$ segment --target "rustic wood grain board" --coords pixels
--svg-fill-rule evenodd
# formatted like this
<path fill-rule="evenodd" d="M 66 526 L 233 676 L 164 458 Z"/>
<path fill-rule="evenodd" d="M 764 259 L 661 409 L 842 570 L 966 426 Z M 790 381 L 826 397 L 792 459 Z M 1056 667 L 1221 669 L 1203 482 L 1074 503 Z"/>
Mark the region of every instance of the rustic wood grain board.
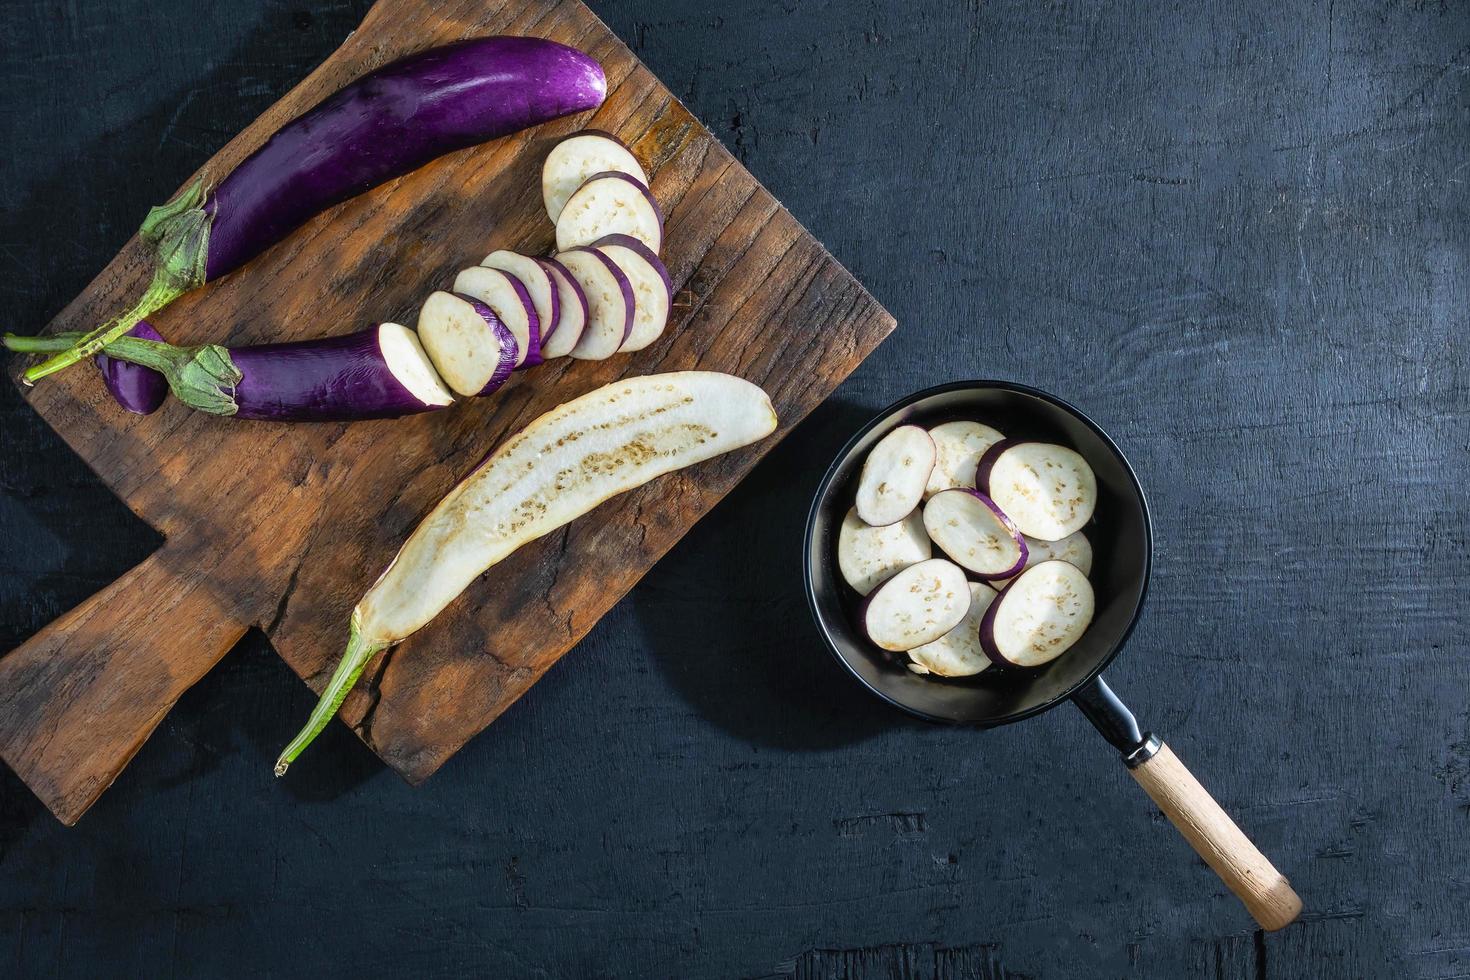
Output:
<path fill-rule="evenodd" d="M 386 319 L 411 323 L 421 298 L 493 248 L 547 251 L 553 234 L 539 203 L 539 164 L 554 138 L 587 126 L 613 131 L 633 146 L 669 219 L 666 259 L 679 292 L 677 313 L 664 337 L 648 351 L 599 363 L 558 361 L 519 376 L 497 395 L 430 416 L 346 425 L 279 425 L 222 421 L 171 404 L 153 417 L 128 416 L 111 403 L 89 369 L 66 372 L 27 392 L 32 405 L 133 509 L 167 536 L 159 552 L 0 661 L 0 754 L 61 821 L 73 823 L 106 789 L 173 704 L 252 626 L 260 626 L 292 668 L 318 690 L 341 652 L 348 612 L 414 524 L 488 448 L 550 407 L 621 377 L 695 368 L 731 372 L 764 386 L 777 407 L 782 428 L 763 444 L 659 480 L 523 550 L 482 578 L 434 624 L 370 666 L 343 714 L 368 745 L 410 782 L 422 781 L 531 686 L 783 435 L 829 393 L 895 326 L 891 317 L 580 2 L 565 0 L 434 3 L 427 0 L 381 0 L 340 50 L 209 161 L 202 172 L 223 174 L 286 121 L 349 80 L 404 53 L 464 37 L 499 32 L 543 36 L 579 47 L 604 64 L 611 93 L 601 110 L 455 154 L 324 214 L 239 273 L 177 303 L 154 321 L 171 340 L 245 343 L 347 332 Z M 122 306 L 144 283 L 145 267 L 135 239 L 48 328 L 82 329 Z M 332 759 L 307 755 L 299 769 L 333 765 Z"/>

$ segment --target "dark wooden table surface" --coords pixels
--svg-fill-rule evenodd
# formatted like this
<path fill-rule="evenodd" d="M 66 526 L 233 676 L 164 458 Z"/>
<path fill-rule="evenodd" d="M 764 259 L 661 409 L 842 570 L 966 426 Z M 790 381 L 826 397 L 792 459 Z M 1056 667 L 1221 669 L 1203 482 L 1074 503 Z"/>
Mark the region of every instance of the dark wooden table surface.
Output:
<path fill-rule="evenodd" d="M 11 774 L 0 770 L 0 976 L 410 976 L 657 977 L 1463 977 L 1470 974 L 1470 656 L 1465 634 L 1470 416 L 1470 8 L 1454 2 L 1127 3 L 600 0 L 595 9 L 900 320 L 900 331 L 525 699 L 420 790 L 409 789 L 338 725 L 320 741 L 312 781 L 276 782 L 269 764 L 313 698 L 256 635 L 183 700 L 116 785 L 75 829 L 62 829 Z M 865 416 L 912 389 L 959 377 L 1010 377 L 1063 393 L 1109 428 L 1141 471 L 1157 516 L 1157 566 L 1147 616 L 1109 678 L 1293 880 L 1307 907 L 1299 925 L 1264 936 L 1161 818 L 1074 709 L 989 733 L 924 727 L 865 697 L 820 648 L 799 590 L 798 542 L 806 505 L 826 460 Z M 0 6 L 0 326 L 40 326 L 80 289 L 182 177 L 325 56 L 358 21 L 368 0 L 313 3 L 265 0 L 9 0 Z M 159 538 L 115 501 L 6 385 L 0 395 L 0 650 L 8 648 L 148 554 Z"/>

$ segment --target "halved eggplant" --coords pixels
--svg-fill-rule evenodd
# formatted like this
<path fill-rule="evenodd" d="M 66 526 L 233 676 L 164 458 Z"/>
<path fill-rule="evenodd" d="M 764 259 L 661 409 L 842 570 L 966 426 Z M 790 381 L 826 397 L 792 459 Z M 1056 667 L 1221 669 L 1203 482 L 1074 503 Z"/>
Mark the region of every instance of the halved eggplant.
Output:
<path fill-rule="evenodd" d="M 604 131 L 586 130 L 564 138 L 549 152 L 542 169 L 542 190 L 545 209 L 553 223 L 558 219 L 568 199 L 594 174 L 612 172 L 626 173 L 647 186 L 649 182 L 647 175 L 635 157 L 619 139 Z"/>
<path fill-rule="evenodd" d="M 1095 476 L 1083 456 L 1066 446 L 1008 438 L 996 444 L 985 452 L 977 466 L 976 487 L 993 499 L 1024 534 L 1046 541 L 1057 541 L 1080 529 L 1092 518 L 1098 495 Z"/>
<path fill-rule="evenodd" d="M 1004 666 L 1035 668 L 1055 660 L 1073 646 L 1091 623 L 1095 609 L 1094 591 L 1085 574 L 1068 562 L 1053 560 L 1040 563 L 1022 572 L 989 607 L 981 621 L 979 634 L 981 645 L 994 663 Z"/>
<path fill-rule="evenodd" d="M 462 270 L 456 278 L 452 288 L 454 293 L 476 299 L 490 308 L 513 335 L 517 345 L 517 367 L 532 366 L 542 363 L 539 334 L 540 325 L 533 300 L 523 283 L 515 276 L 500 269 L 480 266 Z"/>
<path fill-rule="evenodd" d="M 971 582 L 970 587 L 970 606 L 963 620 L 946 634 L 938 639 L 908 651 L 911 662 L 910 669 L 917 673 L 930 673 L 943 677 L 961 677 L 975 675 L 992 664 L 979 642 L 979 627 L 985 612 L 996 597 L 996 591 L 986 584 Z"/>
<path fill-rule="evenodd" d="M 638 239 L 656 253 L 661 249 L 663 237 L 663 217 L 656 200 L 645 183 L 637 178 L 621 172 L 605 172 L 591 176 L 569 199 L 555 222 L 556 244 L 558 251 L 589 245 L 608 234 L 626 234 Z"/>
<path fill-rule="evenodd" d="M 983 579 L 1002 578 L 1017 574 L 1026 564 L 1028 549 L 1021 533 L 1002 510 L 988 497 L 978 491 L 954 488 L 937 492 L 923 508 L 923 524 L 930 538 L 950 559 Z"/>
<path fill-rule="evenodd" d="M 911 512 L 905 519 L 890 525 L 874 527 L 862 521 L 855 508 L 848 511 L 838 532 L 837 559 L 839 571 L 845 581 L 860 594 L 866 596 L 885 580 L 904 568 L 932 557 L 931 545 L 918 511 Z"/>
<path fill-rule="evenodd" d="M 1001 433 L 987 425 L 972 421 L 951 421 L 932 427 L 928 431 L 936 446 L 936 460 L 925 491 L 927 497 L 950 488 L 973 489 L 978 462 L 985 451 L 1005 437 Z"/>
<path fill-rule="evenodd" d="M 588 320 L 581 337 L 570 353 L 573 358 L 588 360 L 602 360 L 616 353 L 631 331 L 636 312 L 634 292 L 626 275 L 609 257 L 589 246 L 580 246 L 558 254 L 555 258 L 579 284 L 588 301 Z"/>
<path fill-rule="evenodd" d="M 870 525 L 881 526 L 898 522 L 920 505 L 935 458 L 935 446 L 927 431 L 917 425 L 902 425 L 887 434 L 873 447 L 864 463 L 856 493 L 856 509 L 859 516 Z"/>
<path fill-rule="evenodd" d="M 863 631 L 873 643 L 885 650 L 903 652 L 939 639 L 962 621 L 970 605 L 969 583 L 960 567 L 944 559 L 930 559 L 909 566 L 891 577 L 870 594 L 863 607 L 860 619 Z"/>
<path fill-rule="evenodd" d="M 517 360 L 517 339 L 487 305 L 473 298 L 437 291 L 424 302 L 418 320 L 418 338 L 439 376 L 456 393 L 467 396 L 487 395 L 498 389 L 509 377 Z"/>

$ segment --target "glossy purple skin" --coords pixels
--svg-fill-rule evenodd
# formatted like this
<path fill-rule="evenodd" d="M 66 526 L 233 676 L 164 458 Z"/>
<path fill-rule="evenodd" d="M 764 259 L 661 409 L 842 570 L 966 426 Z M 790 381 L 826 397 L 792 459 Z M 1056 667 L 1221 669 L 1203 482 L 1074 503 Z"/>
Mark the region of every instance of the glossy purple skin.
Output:
<path fill-rule="evenodd" d="M 473 39 L 420 52 L 384 66 L 355 81 L 282 128 L 214 188 L 204 206 L 212 218 L 205 277 L 210 281 L 239 267 L 327 208 L 422 166 L 436 157 L 556 118 L 598 107 L 606 96 L 606 78 L 597 62 L 577 50 L 545 39 L 501 36 Z"/>
<path fill-rule="evenodd" d="M 672 304 L 673 296 L 672 284 L 666 267 L 659 257 L 640 240 L 632 236 L 624 234 L 612 234 L 603 237 L 592 243 L 592 248 L 600 248 L 606 246 L 620 246 L 633 252 L 649 264 L 660 277 Z"/>
<path fill-rule="evenodd" d="M 967 488 L 952 488 L 935 493 L 934 498 L 946 493 L 962 493 L 975 497 L 989 510 L 994 514 L 1000 523 L 1018 544 L 1019 556 L 1014 565 L 1001 572 L 989 574 L 975 571 L 952 557 L 950 558 L 975 577 L 988 583 L 998 579 L 1004 579 L 1018 574 L 1024 570 L 1029 556 L 1029 548 L 1023 535 L 1004 511 L 988 496 L 980 491 Z M 935 546 L 944 551 L 937 541 Z"/>
<path fill-rule="evenodd" d="M 581 308 L 581 317 L 585 330 L 585 325 L 590 313 L 589 305 L 584 291 L 581 285 L 562 264 L 553 258 L 545 258 L 537 260 L 552 272 L 554 278 L 558 276 L 569 284 Z M 552 332 L 543 337 L 543 343 L 553 335 L 555 327 Z M 561 317 L 559 312 L 557 327 L 561 325 Z"/>
<path fill-rule="evenodd" d="M 380 349 L 377 327 L 338 337 L 230 349 L 230 357 L 243 377 L 233 392 L 238 409 L 233 418 L 275 421 L 340 421 L 399 417 L 447 407 L 422 403 L 394 377 Z"/>
<path fill-rule="evenodd" d="M 625 273 L 608 256 L 591 246 L 576 246 L 566 251 L 577 251 L 586 252 L 592 255 L 609 270 L 618 286 L 624 300 L 626 313 L 622 336 L 622 341 L 626 341 L 633 329 L 636 299 L 633 288 Z"/>
<path fill-rule="evenodd" d="M 163 374 L 146 367 L 99 354 L 94 360 L 101 373 L 105 386 L 120 406 L 132 413 L 143 415 L 151 414 L 161 406 L 169 394 L 169 384 Z M 160 342 L 164 342 L 162 337 L 147 321 L 139 321 L 125 336 Z"/>
<path fill-rule="evenodd" d="M 486 384 L 475 396 L 480 397 L 492 394 L 505 384 L 515 369 L 515 364 L 519 354 L 517 342 L 512 332 L 489 306 L 472 297 L 456 293 L 456 297 L 469 304 L 497 337 L 500 345 L 500 360 Z"/>

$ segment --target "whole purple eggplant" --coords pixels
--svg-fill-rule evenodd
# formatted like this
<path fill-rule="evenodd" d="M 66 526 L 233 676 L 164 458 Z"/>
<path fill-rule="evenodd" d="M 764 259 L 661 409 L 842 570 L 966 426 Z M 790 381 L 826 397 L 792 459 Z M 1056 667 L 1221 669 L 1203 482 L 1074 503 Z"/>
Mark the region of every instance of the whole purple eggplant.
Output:
<path fill-rule="evenodd" d="M 132 310 L 85 335 L 76 345 L 25 371 L 25 380 L 31 383 L 101 350 L 140 320 L 188 292 L 233 271 L 325 209 L 415 169 L 441 155 L 559 117 L 597 107 L 606 96 L 606 78 L 598 63 L 579 51 L 545 39 L 501 36 L 468 40 L 410 55 L 359 78 L 280 130 L 212 188 L 202 176 L 166 205 L 152 209 L 139 235 L 153 254 L 154 275 L 150 286 Z"/>

